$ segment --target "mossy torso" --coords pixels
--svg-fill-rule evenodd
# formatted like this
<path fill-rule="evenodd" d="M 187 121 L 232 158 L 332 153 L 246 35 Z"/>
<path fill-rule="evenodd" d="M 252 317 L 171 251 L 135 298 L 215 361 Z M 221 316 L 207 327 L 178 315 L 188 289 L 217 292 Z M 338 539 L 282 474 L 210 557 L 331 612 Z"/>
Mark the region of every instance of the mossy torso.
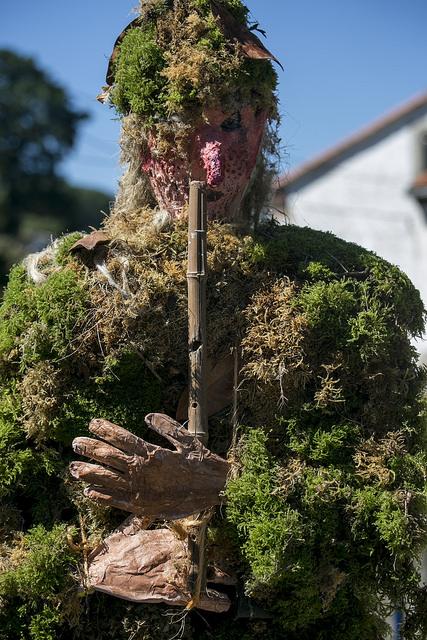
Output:
<path fill-rule="evenodd" d="M 422 596 L 412 564 L 425 536 L 424 504 L 426 459 L 423 444 L 422 394 L 425 381 L 410 340 L 423 330 L 423 308 L 418 294 L 404 274 L 371 253 L 326 234 L 305 229 L 267 225 L 254 235 L 237 236 L 226 225 L 212 224 L 209 234 L 208 330 L 210 360 L 214 364 L 236 347 L 242 352 L 238 406 L 241 441 L 234 455 L 239 473 L 227 486 L 228 505 L 209 532 L 211 544 L 231 549 L 246 592 L 274 618 L 269 622 L 234 621 L 233 616 L 211 620 L 217 637 L 274 638 L 376 640 L 383 637 L 381 629 L 386 600 L 408 607 L 407 638 L 422 638 Z M 93 546 L 123 518 L 121 513 L 95 506 L 82 496 L 81 487 L 69 479 L 66 468 L 72 457 L 70 443 L 76 435 L 85 435 L 90 418 L 105 417 L 145 437 L 144 415 L 155 410 L 174 415 L 187 381 L 186 224 L 181 222 L 157 233 L 147 225 L 109 226 L 112 241 L 104 264 L 109 276 L 71 256 L 68 250 L 75 238 L 64 238 L 56 254 L 41 265 L 46 281 L 37 285 L 29 281 L 23 266 L 13 269 L 0 313 L 0 373 L 2 384 L 0 407 L 0 472 L 2 573 L 0 577 L 0 638 L 129 638 L 168 638 L 174 633 L 158 607 L 126 604 L 98 594 L 79 599 L 75 579 L 84 564 L 84 540 Z M 211 447 L 224 454 L 231 435 L 231 417 L 226 409 L 211 421 Z M 184 638 L 203 638 L 207 628 L 196 618 L 188 622 Z"/>

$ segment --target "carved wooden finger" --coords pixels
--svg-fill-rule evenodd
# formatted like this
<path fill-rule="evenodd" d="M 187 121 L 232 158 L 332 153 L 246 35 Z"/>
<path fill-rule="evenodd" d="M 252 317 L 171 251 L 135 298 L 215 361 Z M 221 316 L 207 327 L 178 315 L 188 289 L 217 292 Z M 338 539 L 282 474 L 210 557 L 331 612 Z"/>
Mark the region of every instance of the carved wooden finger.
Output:
<path fill-rule="evenodd" d="M 130 486 L 128 481 L 121 475 L 103 467 L 104 466 L 81 462 L 72 462 L 69 467 L 71 475 L 75 478 L 98 486 L 102 486 L 106 488 L 120 489 L 129 492 Z"/>
<path fill-rule="evenodd" d="M 177 538 L 170 529 L 141 530 L 138 519 L 130 518 L 106 539 L 102 545 L 89 556 L 89 582 L 94 589 L 129 601 L 141 603 L 159 603 L 185 607 L 193 597 L 189 589 L 191 565 L 187 541 Z M 223 612 L 229 609 L 230 601 L 227 595 L 208 589 L 201 597 L 198 608 L 216 612 Z"/>
<path fill-rule="evenodd" d="M 145 441 L 127 430 L 104 419 L 93 419 L 89 425 L 89 430 L 100 438 L 128 454 L 132 455 L 136 454 L 145 458 L 150 452 L 154 451 L 157 447 Z"/>
<path fill-rule="evenodd" d="M 123 472 L 128 471 L 129 457 L 118 449 L 100 441 L 85 437 L 79 437 L 74 439 L 72 445 L 74 451 L 79 454 L 95 460 L 101 463 Z"/>
<path fill-rule="evenodd" d="M 157 413 L 151 413 L 146 416 L 145 419 L 147 425 L 174 445 L 178 451 L 183 451 L 186 449 L 193 449 L 201 444 L 186 429 L 173 419 L 166 415 Z"/>
<path fill-rule="evenodd" d="M 123 492 L 119 492 L 113 489 L 105 489 L 99 486 L 90 485 L 84 489 L 84 495 L 95 501 L 104 505 L 112 507 L 133 513 L 134 511 L 134 505 L 127 500 L 127 494 Z"/>

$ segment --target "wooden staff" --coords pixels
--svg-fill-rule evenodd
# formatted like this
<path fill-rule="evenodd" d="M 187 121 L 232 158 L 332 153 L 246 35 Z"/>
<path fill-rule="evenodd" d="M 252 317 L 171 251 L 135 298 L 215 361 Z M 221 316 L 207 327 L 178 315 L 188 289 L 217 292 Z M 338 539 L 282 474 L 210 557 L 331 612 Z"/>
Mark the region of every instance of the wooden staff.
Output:
<path fill-rule="evenodd" d="M 207 219 L 207 209 L 205 183 L 191 180 L 190 188 L 188 235 L 188 268 L 187 272 L 189 333 L 188 345 L 189 353 L 189 389 L 188 430 L 206 445 L 208 438 L 208 424 L 206 406 L 206 290 L 207 268 L 207 239 L 206 235 Z M 187 610 L 198 606 L 201 593 L 205 588 L 206 572 L 204 553 L 207 522 L 209 518 L 205 518 L 199 525 L 195 524 L 189 539 L 189 546 L 192 563 L 190 581 L 192 597 L 187 606 Z"/>
<path fill-rule="evenodd" d="M 207 445 L 208 435 L 208 424 L 206 406 L 206 291 L 207 265 L 207 207 L 205 183 L 196 181 L 191 181 L 190 186 L 188 244 L 188 264 L 187 279 L 188 283 L 189 351 L 190 376 L 189 387 L 188 430 Z"/>

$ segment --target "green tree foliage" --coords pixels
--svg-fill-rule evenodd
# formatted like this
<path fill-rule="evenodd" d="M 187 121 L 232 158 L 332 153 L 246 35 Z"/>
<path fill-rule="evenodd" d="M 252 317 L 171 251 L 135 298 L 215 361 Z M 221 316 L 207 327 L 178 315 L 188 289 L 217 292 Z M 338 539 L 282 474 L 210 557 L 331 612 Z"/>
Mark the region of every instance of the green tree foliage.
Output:
<path fill-rule="evenodd" d="M 101 216 L 100 209 L 107 210 L 109 197 L 101 192 L 71 187 L 58 173 L 59 164 L 74 145 L 79 125 L 86 119 L 88 115 L 74 109 L 65 90 L 51 79 L 31 58 L 24 57 L 8 50 L 0 50 L 0 279 L 8 266 L 27 251 L 40 246 L 53 234 L 89 224 L 97 224 Z"/>

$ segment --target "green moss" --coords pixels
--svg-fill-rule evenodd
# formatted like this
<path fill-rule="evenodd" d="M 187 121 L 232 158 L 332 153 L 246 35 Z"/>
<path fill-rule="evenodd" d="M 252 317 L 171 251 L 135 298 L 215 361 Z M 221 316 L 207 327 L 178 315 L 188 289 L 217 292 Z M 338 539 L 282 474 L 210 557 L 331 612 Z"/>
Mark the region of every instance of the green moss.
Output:
<path fill-rule="evenodd" d="M 70 253 L 71 247 L 84 235 L 79 232 L 74 232 L 67 235 L 60 239 L 57 249 L 56 254 L 56 260 L 57 264 L 61 266 L 65 266 L 73 259 Z"/>
<path fill-rule="evenodd" d="M 242 471 L 239 477 L 230 481 L 227 487 L 227 518 L 234 525 L 247 566 L 246 589 L 275 615 L 275 619 L 288 633 L 295 631 L 297 637 L 317 638 L 340 637 L 337 630 L 346 628 L 350 637 L 356 638 L 360 624 L 366 625 L 366 637 L 374 640 L 382 626 L 381 617 L 368 613 L 382 608 L 376 597 L 379 575 L 383 576 L 383 587 L 387 582 L 387 575 L 393 564 L 403 583 L 398 586 L 395 580 L 390 583 L 390 593 L 399 602 L 414 588 L 412 572 L 408 572 L 407 559 L 419 548 L 420 518 L 416 524 L 406 515 L 404 506 L 396 493 L 376 486 L 359 488 L 359 479 L 351 472 L 348 457 L 341 466 L 335 466 L 342 456 L 335 457 L 334 465 L 322 466 L 312 465 L 300 458 L 280 459 L 269 454 L 270 444 L 266 432 L 251 429 L 245 437 L 240 456 Z M 349 608 L 357 608 L 360 618 L 349 616 Z"/>
<path fill-rule="evenodd" d="M 315 262 L 332 272 L 337 277 L 345 277 L 349 272 L 353 279 L 366 277 L 366 268 L 364 263 L 368 255 L 374 255 L 355 244 L 346 242 L 327 232 L 320 233 L 312 229 L 288 225 L 283 228 L 272 222 L 259 228 L 259 242 L 264 245 L 266 256 L 266 266 L 275 269 L 281 268 L 289 275 L 303 277 L 310 262 Z"/>
<path fill-rule="evenodd" d="M 266 436 L 262 431 L 254 430 L 248 434 L 242 457 L 243 471 L 238 480 L 231 480 L 227 487 L 228 506 L 227 513 L 229 521 L 236 526 L 244 556 L 250 564 L 252 577 L 250 587 L 256 590 L 264 586 L 274 587 L 281 581 L 287 555 L 291 546 L 301 541 L 300 515 L 276 495 L 274 495 L 276 468 L 266 449 Z"/>
<path fill-rule="evenodd" d="M 353 317 L 358 306 L 357 295 L 354 290 L 354 282 L 345 281 L 323 282 L 312 283 L 303 287 L 295 302 L 301 309 L 308 321 L 310 327 L 315 334 L 317 339 L 326 345 L 328 349 L 333 345 L 338 349 L 343 347 L 348 338 L 347 328 L 349 319 Z"/>
<path fill-rule="evenodd" d="M 246 25 L 247 18 L 249 13 L 249 9 L 239 0 L 225 0 L 221 3 L 226 6 L 229 11 L 233 14 L 235 18 L 241 22 L 242 24 Z M 204 12 L 208 12 L 211 8 L 211 4 L 209 0 L 192 0 L 194 7 L 199 9 Z"/>
<path fill-rule="evenodd" d="M 409 620 L 414 614 L 411 603 L 421 595 L 410 560 L 426 539 L 425 428 L 423 401 L 425 378 L 408 339 L 420 333 L 425 311 L 418 293 L 408 282 L 406 277 L 375 255 L 327 234 L 291 227 L 277 229 L 273 225 L 260 228 L 256 243 L 247 247 L 255 269 L 268 268 L 293 280 L 294 292 L 285 306 L 278 304 L 276 284 L 252 301 L 257 312 L 251 317 L 250 350 L 244 342 L 247 360 L 245 375 L 253 376 L 256 399 L 253 405 L 253 424 L 266 424 L 263 437 L 258 430 L 248 433 L 239 457 L 242 468 L 240 476 L 229 483 L 227 516 L 235 528 L 246 561 L 246 586 L 257 600 L 274 612 L 275 619 L 289 638 L 359 638 L 363 627 L 363 637 L 375 640 L 381 636 L 386 611 L 377 596 L 378 583 L 391 600 L 406 610 Z M 290 544 L 284 544 L 276 527 L 276 513 L 281 513 L 281 524 L 289 523 L 287 508 L 299 516 L 289 527 Z M 274 345 L 275 358 L 265 346 Z M 264 529 L 270 520 L 272 525 L 268 533 Z M 263 506 L 261 496 L 268 496 Z"/>
<path fill-rule="evenodd" d="M 325 281 L 327 282 L 334 278 L 335 274 L 330 268 L 320 262 L 314 261 L 310 261 L 307 265 L 302 271 L 302 274 L 305 280 L 306 279 L 314 281 Z"/>
<path fill-rule="evenodd" d="M 65 525 L 57 525 L 48 531 L 42 526 L 35 527 L 19 540 L 19 562 L 11 561 L 11 567 L 0 574 L 0 596 L 3 601 L 3 606 L 0 610 L 0 618 L 3 637 L 38 640 L 53 640 L 57 637 L 56 633 L 64 613 L 58 605 L 62 594 L 69 597 L 73 590 L 73 582 L 69 571 L 76 567 L 75 557 L 71 552 L 67 543 L 67 534 Z M 5 603 L 13 605 L 14 614 L 9 618 Z"/>
<path fill-rule="evenodd" d="M 9 387 L 3 386 L 0 392 L 0 500 L 8 495 L 24 490 L 27 485 L 29 486 L 42 474 L 52 475 L 57 467 L 57 456 L 49 450 L 34 451 L 28 444 L 25 432 L 20 423 L 21 407 L 19 395 L 15 384 L 11 382 Z"/>
<path fill-rule="evenodd" d="M 55 597 L 58 588 L 62 588 L 69 579 L 64 569 L 70 565 L 75 565 L 75 559 L 66 542 L 66 529 L 64 525 L 57 525 L 50 532 L 41 526 L 34 527 L 20 540 L 20 547 L 23 559 L 18 566 L 2 573 L 0 577 L 0 589 L 2 596 L 25 597 L 30 605 L 45 601 Z"/>
<path fill-rule="evenodd" d="M 391 492 L 373 486 L 354 491 L 352 506 L 353 510 L 352 525 L 353 534 L 356 540 L 360 537 L 366 539 L 366 531 L 375 527 L 379 539 L 389 551 L 392 556 L 399 560 L 420 545 L 420 541 L 417 535 L 415 523 L 411 522 L 411 518 L 406 514 L 403 500 Z M 366 545 L 366 552 L 374 553 L 376 548 Z"/>
<path fill-rule="evenodd" d="M 165 115 L 165 107 L 162 97 L 166 81 L 161 72 L 165 64 L 164 58 L 161 49 L 156 43 L 154 26 L 149 25 L 142 28 L 132 29 L 125 37 L 120 47 L 120 55 L 115 70 L 115 86 L 112 96 L 112 101 L 120 112 L 124 113 L 133 112 L 146 117 L 149 125 L 155 119 Z"/>
<path fill-rule="evenodd" d="M 9 281 L 4 293 L 2 305 L 0 309 L 0 362 L 5 362 L 6 358 L 10 360 L 12 355 L 11 353 L 14 347 L 17 346 L 18 339 L 22 334 L 26 326 L 31 323 L 34 317 L 34 313 L 32 307 L 32 298 L 34 287 L 28 283 L 25 268 L 21 265 L 13 267 L 9 275 Z"/>
<path fill-rule="evenodd" d="M 72 340 L 76 326 L 81 325 L 87 314 L 87 298 L 84 286 L 80 282 L 77 273 L 70 268 L 65 268 L 52 273 L 42 285 L 37 286 L 29 282 L 23 267 L 19 266 L 12 270 L 0 313 L 0 376 L 2 363 L 7 370 L 19 360 L 21 371 L 31 364 L 47 358 L 60 359 L 69 355 L 72 351 Z"/>
<path fill-rule="evenodd" d="M 56 609 L 45 605 L 42 611 L 32 616 L 28 629 L 29 637 L 33 640 L 53 640 L 57 637 L 56 632 L 60 624 L 60 614 Z"/>
<path fill-rule="evenodd" d="M 84 287 L 79 281 L 77 274 L 70 269 L 65 269 L 52 274 L 43 285 L 37 288 L 34 298 L 34 305 L 37 316 L 40 332 L 34 339 L 33 344 L 31 337 L 28 344 L 28 361 L 34 361 L 48 357 L 53 359 L 66 357 L 72 350 L 72 341 L 75 334 L 75 327 L 84 321 L 87 311 L 87 295 Z"/>
<path fill-rule="evenodd" d="M 325 418 L 311 421 L 302 419 L 293 418 L 286 421 L 281 421 L 282 427 L 286 434 L 287 445 L 291 451 L 299 456 L 302 460 L 317 463 L 331 464 L 338 461 L 343 464 L 350 462 L 354 448 L 361 439 L 361 429 L 357 424 L 345 423 L 334 424 L 333 420 Z"/>
<path fill-rule="evenodd" d="M 74 438 L 87 432 L 89 422 L 94 417 L 107 419 L 117 424 L 124 425 L 132 432 L 140 436 L 146 436 L 146 428 L 144 420 L 145 415 L 160 407 L 160 387 L 159 382 L 146 368 L 141 360 L 136 354 L 126 353 L 118 360 L 108 363 L 108 373 L 95 379 L 88 384 L 82 381 L 63 391 L 61 405 L 50 421 L 50 431 L 48 437 L 52 438 L 69 446 Z"/>
<path fill-rule="evenodd" d="M 392 455 L 388 460 L 388 466 L 395 479 L 396 485 L 404 487 L 405 490 L 410 492 L 417 491 L 420 486 L 422 486 L 423 480 L 427 466 L 427 452 L 425 449 L 419 452 L 415 451 L 413 455 L 406 453 L 398 455 Z"/>

